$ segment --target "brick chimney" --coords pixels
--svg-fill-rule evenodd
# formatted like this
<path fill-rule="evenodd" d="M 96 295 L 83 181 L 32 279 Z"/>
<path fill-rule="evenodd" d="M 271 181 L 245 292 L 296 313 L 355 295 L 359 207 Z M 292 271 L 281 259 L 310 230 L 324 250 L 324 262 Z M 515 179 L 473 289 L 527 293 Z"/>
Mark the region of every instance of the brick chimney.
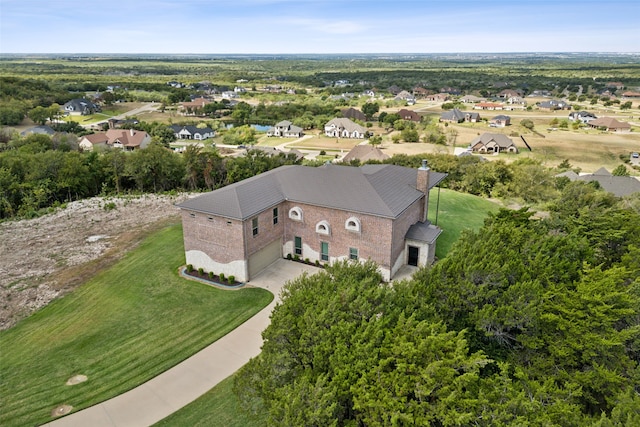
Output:
<path fill-rule="evenodd" d="M 135 133 L 133 128 L 131 128 L 130 131 L 130 135 L 133 136 L 134 136 Z"/>
<path fill-rule="evenodd" d="M 426 222 L 428 213 L 429 201 L 429 187 L 430 169 L 427 165 L 427 160 L 422 160 L 422 164 L 417 173 L 417 182 L 416 186 L 417 190 L 422 192 L 425 194 L 424 201 L 423 209 L 421 213 L 421 222 Z"/>

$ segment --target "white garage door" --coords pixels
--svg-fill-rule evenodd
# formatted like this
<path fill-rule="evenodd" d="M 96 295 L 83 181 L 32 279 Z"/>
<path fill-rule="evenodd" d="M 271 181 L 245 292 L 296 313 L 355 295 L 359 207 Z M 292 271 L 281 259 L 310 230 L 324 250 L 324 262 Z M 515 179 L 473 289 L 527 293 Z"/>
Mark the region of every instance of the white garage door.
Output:
<path fill-rule="evenodd" d="M 250 256 L 249 261 L 249 281 L 258 273 L 276 260 L 281 257 L 281 241 L 278 239 L 256 253 Z"/>

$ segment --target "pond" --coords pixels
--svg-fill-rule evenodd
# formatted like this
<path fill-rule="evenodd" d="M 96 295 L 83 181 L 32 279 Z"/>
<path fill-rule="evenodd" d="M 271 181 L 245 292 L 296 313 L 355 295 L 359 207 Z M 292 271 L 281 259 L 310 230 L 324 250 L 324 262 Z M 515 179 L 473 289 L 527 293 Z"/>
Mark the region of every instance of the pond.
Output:
<path fill-rule="evenodd" d="M 270 128 L 273 126 L 254 124 L 250 124 L 251 128 L 252 126 L 256 131 L 261 132 L 265 132 Z M 226 124 L 225 128 L 229 129 L 235 126 L 233 125 L 235 124 Z"/>

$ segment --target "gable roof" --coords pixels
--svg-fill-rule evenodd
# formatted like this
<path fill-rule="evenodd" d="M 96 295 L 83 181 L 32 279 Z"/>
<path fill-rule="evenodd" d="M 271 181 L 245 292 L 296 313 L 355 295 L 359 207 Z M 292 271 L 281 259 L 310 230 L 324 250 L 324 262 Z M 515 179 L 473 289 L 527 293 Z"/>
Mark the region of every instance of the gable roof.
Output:
<path fill-rule="evenodd" d="M 465 118 L 465 113 L 456 108 L 453 109 L 449 111 L 445 111 L 441 114 L 440 119 L 442 120 L 463 121 Z"/>
<path fill-rule="evenodd" d="M 614 118 L 610 117 L 603 117 L 589 121 L 589 125 L 595 127 L 605 127 L 608 129 L 630 129 L 631 125 L 625 122 L 621 122 Z"/>
<path fill-rule="evenodd" d="M 381 161 L 389 158 L 390 157 L 381 150 L 381 149 L 370 144 L 359 144 L 349 151 L 349 153 L 343 158 L 343 162 L 349 162 L 356 159 L 360 160 L 361 162 L 365 162 L 371 160 L 377 160 Z"/>
<path fill-rule="evenodd" d="M 25 130 L 20 133 L 21 136 L 25 136 L 31 134 L 40 134 L 53 135 L 55 134 L 55 130 L 49 126 L 45 125 L 36 125 L 38 126 L 31 127 Z"/>
<path fill-rule="evenodd" d="M 507 148 L 515 145 L 513 141 L 510 138 L 503 134 L 499 134 L 486 132 L 480 136 L 475 138 L 470 144 L 472 146 L 476 145 L 477 143 L 481 143 L 485 145 L 493 140 L 500 148 Z"/>
<path fill-rule="evenodd" d="M 406 109 L 402 109 L 397 112 L 397 113 L 400 117 L 400 118 L 405 120 L 420 121 L 421 119 L 420 115 L 414 111 Z"/>
<path fill-rule="evenodd" d="M 344 129 L 351 133 L 355 131 L 362 134 L 365 134 L 367 130 L 362 126 L 354 122 L 347 118 L 334 118 L 325 125 L 325 129 L 328 127 L 334 126 L 339 129 Z"/>
<path fill-rule="evenodd" d="M 289 201 L 391 218 L 395 218 L 424 194 L 416 189 L 417 170 L 394 165 L 367 165 L 357 168 L 327 164 L 317 168 L 305 166 L 283 166 L 186 201 L 176 206 L 181 208 L 234 219 L 245 220 L 284 201 Z M 435 186 L 447 175 L 431 171 L 430 188 Z"/>
<path fill-rule="evenodd" d="M 212 133 L 213 131 L 212 129 L 208 127 L 204 128 L 198 128 L 197 126 L 191 125 L 186 125 L 182 126 L 178 125 L 171 125 L 170 127 L 174 132 L 175 133 L 180 133 L 182 130 L 186 130 L 192 135 L 198 134 L 202 135 L 208 133 Z"/>
<path fill-rule="evenodd" d="M 587 182 L 596 181 L 598 182 L 601 188 L 613 194 L 618 197 L 621 197 L 635 193 L 640 192 L 640 182 L 636 178 L 627 176 L 597 175 L 595 173 L 590 175 L 584 175 L 577 177 L 578 180 Z"/>
<path fill-rule="evenodd" d="M 108 143 L 111 144 L 118 142 L 127 147 L 137 147 L 141 145 L 145 140 L 145 139 L 150 138 L 149 134 L 143 131 L 127 130 L 114 129 L 110 129 L 105 133 L 108 138 Z"/>
<path fill-rule="evenodd" d="M 342 116 L 348 118 L 362 121 L 366 121 L 366 117 L 364 113 L 361 111 L 351 107 L 346 109 L 341 110 Z"/>

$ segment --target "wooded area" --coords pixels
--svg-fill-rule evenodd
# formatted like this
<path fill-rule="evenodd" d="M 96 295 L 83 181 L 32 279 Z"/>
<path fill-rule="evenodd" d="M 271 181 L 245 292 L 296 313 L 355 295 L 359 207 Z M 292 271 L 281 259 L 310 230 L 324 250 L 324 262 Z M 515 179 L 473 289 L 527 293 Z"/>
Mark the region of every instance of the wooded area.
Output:
<path fill-rule="evenodd" d="M 248 411 L 267 411 L 270 425 L 366 426 L 411 425 L 451 426 L 456 425 L 502 426 L 510 425 L 619 426 L 640 424 L 639 370 L 640 340 L 640 220 L 638 212 L 583 182 L 568 184 L 546 220 L 534 220 L 526 210 L 503 210 L 490 218 L 479 232 L 466 232 L 447 257 L 430 268 L 424 268 L 410 280 L 385 286 L 373 264 L 339 263 L 318 274 L 297 279 L 288 286 L 266 332 L 263 352 L 241 370 L 234 389 Z"/>

